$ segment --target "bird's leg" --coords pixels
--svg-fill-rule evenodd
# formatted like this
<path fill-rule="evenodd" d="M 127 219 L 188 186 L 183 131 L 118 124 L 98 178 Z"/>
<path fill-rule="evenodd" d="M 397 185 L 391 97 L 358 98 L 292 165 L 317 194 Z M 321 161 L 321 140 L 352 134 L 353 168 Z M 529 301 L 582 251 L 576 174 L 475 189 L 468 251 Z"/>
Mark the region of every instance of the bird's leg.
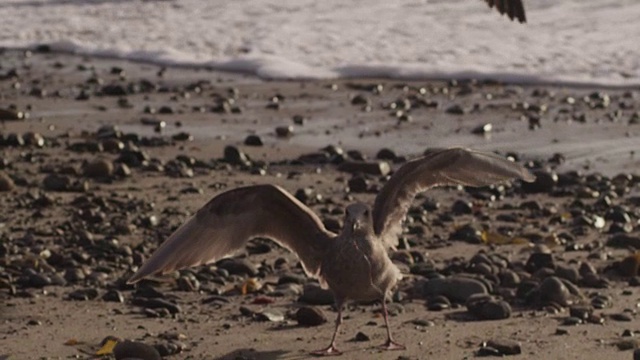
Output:
<path fill-rule="evenodd" d="M 337 312 L 338 312 L 335 324 L 335 329 L 331 341 L 330 345 L 326 348 L 312 352 L 312 354 L 318 356 L 322 356 L 341 355 L 342 353 L 336 348 L 335 344 L 338 333 L 343 320 L 342 316 L 343 300 L 336 300 Z"/>
<path fill-rule="evenodd" d="M 385 343 L 381 347 L 382 349 L 387 350 L 402 350 L 406 349 L 404 345 L 400 344 L 393 340 L 390 329 L 388 318 L 388 314 L 386 302 L 386 297 L 382 299 L 382 305 L 383 313 L 387 334 L 387 339 Z"/>

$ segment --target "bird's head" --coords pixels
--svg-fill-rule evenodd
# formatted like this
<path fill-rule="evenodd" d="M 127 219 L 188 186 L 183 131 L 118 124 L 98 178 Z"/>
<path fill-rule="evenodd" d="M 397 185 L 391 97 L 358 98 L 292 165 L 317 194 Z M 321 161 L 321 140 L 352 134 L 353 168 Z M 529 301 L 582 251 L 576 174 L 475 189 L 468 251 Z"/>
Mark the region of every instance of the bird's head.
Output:
<path fill-rule="evenodd" d="M 373 231 L 372 226 L 372 217 L 371 210 L 369 206 L 363 203 L 355 203 L 348 206 L 345 211 L 344 229 L 352 233 L 368 233 Z"/>

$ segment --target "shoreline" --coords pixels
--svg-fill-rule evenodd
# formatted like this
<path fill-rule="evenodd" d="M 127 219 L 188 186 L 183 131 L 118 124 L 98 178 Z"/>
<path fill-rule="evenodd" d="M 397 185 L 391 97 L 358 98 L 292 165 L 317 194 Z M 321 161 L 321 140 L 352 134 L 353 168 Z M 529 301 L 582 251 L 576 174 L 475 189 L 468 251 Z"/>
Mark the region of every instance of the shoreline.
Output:
<path fill-rule="evenodd" d="M 57 49 L 52 49 L 50 44 L 36 44 L 31 46 L 19 47 L 6 47 L 0 46 L 0 51 L 18 52 L 27 51 L 43 54 L 48 54 L 94 58 L 109 61 L 125 61 L 140 64 L 187 70 L 202 70 L 253 77 L 266 81 L 297 82 L 367 80 L 373 81 L 424 82 L 456 81 L 463 82 L 477 82 L 498 85 L 509 86 L 567 88 L 579 90 L 592 89 L 616 91 L 635 90 L 640 90 L 640 80 L 636 83 L 617 84 L 597 81 L 598 80 L 557 79 L 542 77 L 532 74 L 513 72 L 505 73 L 489 72 L 473 70 L 445 71 L 434 71 L 427 73 L 417 69 L 420 64 L 406 64 L 406 68 L 401 73 L 410 73 L 414 75 L 402 75 L 390 65 L 348 65 L 333 69 L 312 70 L 312 72 L 326 73 L 328 76 L 270 77 L 261 75 L 255 70 L 264 59 L 247 57 L 218 62 L 216 65 L 211 65 L 212 61 L 205 61 L 201 63 L 184 63 L 173 61 L 153 61 L 143 57 L 135 58 L 98 52 L 85 52 L 73 50 Z M 297 66 L 310 69 L 309 65 L 293 63 Z M 237 63 L 245 63 L 244 66 Z M 418 70 L 412 71 L 412 67 Z"/>

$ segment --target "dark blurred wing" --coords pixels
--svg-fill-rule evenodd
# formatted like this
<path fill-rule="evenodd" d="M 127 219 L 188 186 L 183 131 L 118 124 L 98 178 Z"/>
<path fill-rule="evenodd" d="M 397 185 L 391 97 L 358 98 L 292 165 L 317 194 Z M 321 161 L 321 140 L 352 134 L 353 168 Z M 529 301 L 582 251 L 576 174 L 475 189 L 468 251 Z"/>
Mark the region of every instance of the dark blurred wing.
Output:
<path fill-rule="evenodd" d="M 528 182 L 535 180 L 534 176 L 526 169 L 520 165 L 494 154 L 479 152 L 461 148 L 453 148 L 431 152 L 421 158 L 408 162 L 398 169 L 384 186 L 376 198 L 373 211 L 374 230 L 376 234 L 381 235 L 390 246 L 394 246 L 401 229 L 401 222 L 404 218 L 414 198 L 417 194 L 435 186 L 447 185 L 484 186 L 511 179 L 518 178 Z"/>
<path fill-rule="evenodd" d="M 526 18 L 524 6 L 522 0 L 485 0 L 488 5 L 492 8 L 494 7 L 502 14 L 507 14 L 511 20 L 517 19 L 521 23 L 526 23 Z"/>
<path fill-rule="evenodd" d="M 133 283 L 149 275 L 165 273 L 184 268 L 213 262 L 241 248 L 252 238 L 262 237 L 271 239 L 293 251 L 299 256 L 307 273 L 312 276 L 317 276 L 322 256 L 334 235 L 325 229 L 320 219 L 306 206 L 280 187 L 269 185 L 258 185 L 234 189 L 221 194 L 213 198 L 164 242 L 131 278 L 128 282 Z"/>

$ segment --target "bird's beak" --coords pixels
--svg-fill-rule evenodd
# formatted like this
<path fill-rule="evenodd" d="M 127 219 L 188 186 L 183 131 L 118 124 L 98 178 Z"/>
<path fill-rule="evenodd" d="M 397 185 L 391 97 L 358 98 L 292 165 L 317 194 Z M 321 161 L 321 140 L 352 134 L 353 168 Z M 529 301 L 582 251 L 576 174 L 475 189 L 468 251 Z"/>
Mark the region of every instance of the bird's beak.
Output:
<path fill-rule="evenodd" d="M 352 231 L 355 231 L 361 228 L 361 224 L 359 220 L 355 220 L 354 222 L 353 220 L 352 227 Z"/>

